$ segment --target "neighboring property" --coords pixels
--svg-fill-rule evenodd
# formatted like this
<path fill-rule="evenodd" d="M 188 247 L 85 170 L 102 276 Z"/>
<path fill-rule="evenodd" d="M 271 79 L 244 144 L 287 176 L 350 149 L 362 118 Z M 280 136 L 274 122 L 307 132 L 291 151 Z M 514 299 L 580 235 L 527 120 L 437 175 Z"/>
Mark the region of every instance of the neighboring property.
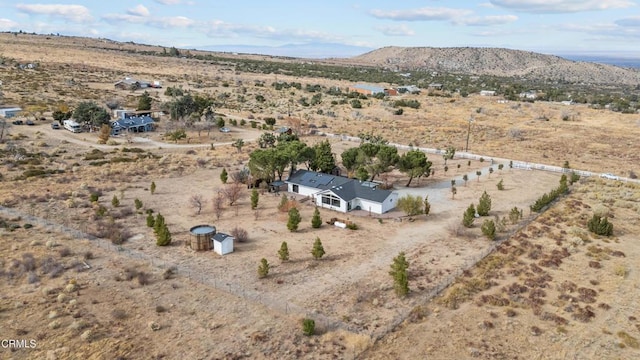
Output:
<path fill-rule="evenodd" d="M 397 92 L 401 94 L 408 93 L 413 94 L 420 93 L 421 89 L 418 87 L 414 85 L 408 85 L 406 86 L 400 86 L 396 88 Z"/>
<path fill-rule="evenodd" d="M 428 89 L 431 90 L 443 90 L 444 88 L 443 84 L 439 83 L 431 83 L 428 85 Z"/>
<path fill-rule="evenodd" d="M 348 87 L 348 92 L 355 92 L 366 95 L 375 95 L 380 93 L 384 93 L 386 95 L 394 96 L 398 94 L 397 90 L 388 88 L 385 88 L 373 85 L 361 84 L 356 84 Z"/>
<path fill-rule="evenodd" d="M 213 243 L 213 250 L 220 255 L 224 255 L 230 253 L 234 251 L 234 237 L 230 235 L 223 233 L 217 232 L 219 233 L 214 234 L 211 239 Z"/>
<path fill-rule="evenodd" d="M 339 176 L 304 170 L 298 170 L 286 180 L 287 188 L 289 192 L 313 198 L 317 206 L 334 210 L 346 213 L 353 210 L 363 210 L 378 214 L 383 214 L 395 208 L 398 196 L 395 192 L 387 190 L 378 189 L 378 183 L 357 180 Z"/>
<path fill-rule="evenodd" d="M 530 91 L 520 93 L 519 96 L 521 98 L 529 100 L 535 100 L 537 97 L 537 92 L 533 90 L 528 90 Z"/>
<path fill-rule="evenodd" d="M 496 95 L 496 91 L 490 90 L 481 90 L 480 93 L 481 96 L 494 96 Z"/>
<path fill-rule="evenodd" d="M 15 116 L 19 114 L 22 110 L 20 107 L 0 107 L 0 117 L 9 118 L 15 117 Z"/>
<path fill-rule="evenodd" d="M 120 119 L 111 123 L 111 135 L 114 136 L 127 132 L 140 133 L 147 132 L 155 130 L 155 121 L 151 117 L 147 115 L 141 116 L 133 116 Z"/>
<path fill-rule="evenodd" d="M 159 81 L 147 82 L 149 81 L 142 81 L 129 77 L 125 77 L 124 79 L 119 81 L 114 84 L 115 88 L 123 90 L 135 90 L 149 88 L 162 88 L 161 82 Z"/>

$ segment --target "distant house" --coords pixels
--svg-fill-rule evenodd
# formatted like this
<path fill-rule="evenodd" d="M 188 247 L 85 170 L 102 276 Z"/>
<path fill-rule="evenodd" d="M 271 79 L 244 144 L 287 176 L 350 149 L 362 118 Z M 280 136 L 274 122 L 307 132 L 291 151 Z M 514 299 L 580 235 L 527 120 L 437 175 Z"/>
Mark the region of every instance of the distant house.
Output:
<path fill-rule="evenodd" d="M 18 114 L 23 110 L 19 107 L 4 107 L 0 108 L 0 117 L 9 118 L 15 117 Z"/>
<path fill-rule="evenodd" d="M 443 84 L 439 83 L 431 83 L 428 85 L 428 89 L 431 90 L 443 90 L 444 87 Z"/>
<path fill-rule="evenodd" d="M 129 77 L 125 77 L 124 79 L 119 81 L 114 84 L 115 88 L 123 90 L 135 90 L 152 87 L 150 83 L 149 82 L 141 81 Z"/>
<path fill-rule="evenodd" d="M 365 95 L 372 95 L 372 96 L 377 94 L 382 93 L 386 95 L 394 96 L 398 94 L 397 90 L 389 88 L 386 88 L 378 86 L 365 84 L 356 84 L 348 87 L 348 92 L 356 92 Z"/>
<path fill-rule="evenodd" d="M 401 94 L 406 93 L 419 93 L 421 89 L 418 87 L 414 85 L 409 85 L 405 86 L 400 86 L 395 89 Z"/>
<path fill-rule="evenodd" d="M 481 90 L 480 93 L 481 96 L 494 96 L 496 95 L 496 91 L 488 90 Z"/>
<path fill-rule="evenodd" d="M 134 116 L 120 119 L 111 123 L 111 135 L 114 136 L 124 133 L 128 132 L 139 133 L 147 132 L 155 130 L 155 123 L 153 119 L 147 115 L 142 116 Z"/>
<path fill-rule="evenodd" d="M 273 131 L 277 134 L 276 135 L 286 134 L 290 135 L 293 133 L 291 128 L 289 127 L 283 126 Z"/>
<path fill-rule="evenodd" d="M 230 253 L 234 251 L 234 242 L 235 238 L 233 236 L 220 232 L 216 232 L 211 239 L 213 243 L 213 250 L 220 255 L 224 255 Z"/>
<path fill-rule="evenodd" d="M 537 97 L 537 92 L 532 90 L 529 91 L 520 93 L 519 96 L 521 98 L 531 100 L 535 100 Z"/>
<path fill-rule="evenodd" d="M 378 183 L 357 180 L 339 176 L 304 170 L 298 170 L 286 180 L 287 188 L 289 192 L 313 198 L 317 206 L 345 213 L 354 210 L 363 210 L 378 214 L 386 213 L 396 207 L 398 195 L 393 191 L 378 189 Z"/>

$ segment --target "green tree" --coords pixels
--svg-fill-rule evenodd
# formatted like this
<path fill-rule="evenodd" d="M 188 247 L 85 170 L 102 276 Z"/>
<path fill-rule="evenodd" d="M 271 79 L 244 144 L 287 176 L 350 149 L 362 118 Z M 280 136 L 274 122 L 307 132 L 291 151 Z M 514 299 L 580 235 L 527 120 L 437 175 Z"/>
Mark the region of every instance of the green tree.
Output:
<path fill-rule="evenodd" d="M 366 181 L 369 177 L 369 173 L 365 167 L 361 166 L 356 171 L 356 178 L 362 181 Z"/>
<path fill-rule="evenodd" d="M 77 122 L 85 124 L 91 126 L 95 128 L 100 128 L 102 124 L 109 124 L 110 117 L 106 110 L 97 104 L 93 102 L 80 102 L 77 106 L 73 112 L 73 117 Z"/>
<path fill-rule="evenodd" d="M 454 158 L 456 150 L 454 147 L 450 146 L 448 147 L 447 147 L 443 156 L 445 167 L 447 163 L 447 160 L 450 160 Z"/>
<path fill-rule="evenodd" d="M 280 248 L 278 252 L 279 259 L 284 262 L 289 260 L 290 256 L 287 243 L 283 241 Z"/>
<path fill-rule="evenodd" d="M 391 267 L 391 271 L 388 273 L 392 276 L 394 283 L 394 289 L 397 296 L 401 297 L 405 297 L 409 294 L 408 277 L 408 270 L 409 264 L 405 256 L 405 252 L 400 252 L 393 260 Z"/>
<path fill-rule="evenodd" d="M 155 223 L 155 219 L 152 213 L 148 213 L 148 214 L 146 218 L 146 223 L 148 227 L 153 228 Z"/>
<path fill-rule="evenodd" d="M 172 238 L 171 233 L 165 223 L 160 229 L 157 235 L 156 236 L 156 244 L 159 246 L 167 246 L 171 244 Z"/>
<path fill-rule="evenodd" d="M 504 190 L 504 188 L 503 179 L 501 179 L 496 185 L 498 190 Z"/>
<path fill-rule="evenodd" d="M 431 205 L 428 199 L 428 195 L 426 195 L 424 201 L 424 213 L 425 215 L 429 215 L 431 207 Z"/>
<path fill-rule="evenodd" d="M 357 161 L 359 149 L 356 147 L 352 148 L 350 148 L 342 152 L 341 156 L 343 165 L 347 170 L 348 173 L 353 173 L 351 172 L 355 171 L 358 166 L 358 162 Z"/>
<path fill-rule="evenodd" d="M 315 331 L 315 321 L 312 319 L 305 318 L 302 322 L 303 330 L 303 334 L 306 336 L 310 336 L 314 335 Z"/>
<path fill-rule="evenodd" d="M 293 207 L 288 212 L 288 217 L 287 228 L 292 232 L 296 232 L 301 221 L 301 217 L 299 212 L 297 208 Z"/>
<path fill-rule="evenodd" d="M 398 199 L 397 207 L 404 212 L 409 216 L 413 216 L 418 215 L 423 213 L 423 199 L 417 195 L 415 196 L 408 194 Z"/>
<path fill-rule="evenodd" d="M 114 195 L 111 202 L 113 207 L 118 207 L 120 204 L 120 202 L 116 195 Z"/>
<path fill-rule="evenodd" d="M 325 251 L 321 241 L 319 237 L 316 237 L 311 253 L 314 259 L 317 260 L 321 259 L 325 254 Z"/>
<path fill-rule="evenodd" d="M 144 91 L 142 95 L 138 98 L 138 104 L 136 110 L 140 111 L 144 111 L 152 109 L 151 108 L 153 99 L 151 97 L 147 91 Z"/>
<path fill-rule="evenodd" d="M 257 189 L 254 188 L 252 191 L 250 199 L 251 203 L 251 209 L 254 210 L 257 208 L 259 200 L 259 194 L 257 190 Z"/>
<path fill-rule="evenodd" d="M 260 148 L 270 148 L 275 147 L 277 139 L 275 135 L 271 133 L 267 132 L 268 133 L 263 133 L 260 137 L 258 141 L 258 144 Z"/>
<path fill-rule="evenodd" d="M 515 207 L 511 209 L 509 214 L 509 218 L 512 224 L 517 224 L 520 219 L 522 219 L 523 215 L 522 210 L 521 210 L 516 207 Z"/>
<path fill-rule="evenodd" d="M 406 185 L 408 188 L 414 178 L 419 178 L 423 176 L 428 177 L 431 172 L 431 167 L 432 163 L 430 162 L 422 151 L 415 149 L 407 152 L 400 157 L 398 162 L 399 170 L 409 176 L 409 179 Z"/>
<path fill-rule="evenodd" d="M 223 168 L 223 169 L 220 175 L 220 179 L 223 184 L 226 184 L 228 180 L 228 173 L 226 169 L 227 168 Z"/>
<path fill-rule="evenodd" d="M 289 200 L 286 194 L 284 192 L 281 196 L 280 201 L 278 206 L 278 210 L 281 212 L 289 211 L 287 210 L 288 208 Z"/>
<path fill-rule="evenodd" d="M 494 221 L 489 219 L 487 219 L 482 223 L 481 228 L 481 230 L 484 235 L 489 239 L 491 240 L 495 240 L 496 236 L 496 227 Z"/>
<path fill-rule="evenodd" d="M 159 213 L 156 216 L 154 223 L 154 233 L 157 236 L 165 225 L 165 221 L 163 216 Z"/>
<path fill-rule="evenodd" d="M 478 182 L 480 181 L 480 177 L 482 174 L 483 173 L 479 170 L 477 171 L 476 172 Z"/>
<path fill-rule="evenodd" d="M 262 258 L 260 262 L 260 264 L 258 268 L 258 277 L 260 278 L 264 278 L 268 276 L 270 268 L 268 261 L 264 258 Z"/>
<path fill-rule="evenodd" d="M 140 210 L 143 206 L 143 205 L 142 201 L 137 198 L 134 201 L 135 206 L 136 210 Z"/>
<path fill-rule="evenodd" d="M 476 210 L 479 216 L 488 216 L 491 209 L 492 202 L 490 196 L 488 195 L 486 191 L 484 191 L 479 200 L 479 202 Z"/>
<path fill-rule="evenodd" d="M 462 222 L 463 226 L 468 228 L 472 227 L 475 219 L 476 210 L 473 204 L 469 204 L 471 205 L 466 209 L 464 213 Z"/>
<path fill-rule="evenodd" d="M 320 172 L 325 173 L 330 173 L 334 169 L 336 165 L 334 156 L 332 152 L 331 146 L 328 140 L 325 140 L 313 146 L 314 156 L 310 162 L 310 166 L 311 170 Z"/>
<path fill-rule="evenodd" d="M 468 177 L 467 173 L 466 175 L 465 173 L 462 178 L 462 179 L 465 183 L 465 187 L 467 185 Z"/>
<path fill-rule="evenodd" d="M 312 228 L 316 228 L 314 229 L 320 228 L 322 224 L 322 220 L 318 209 L 316 206 L 311 222 Z"/>
<path fill-rule="evenodd" d="M 153 195 L 154 194 L 156 190 L 156 186 L 155 182 L 152 181 L 151 185 L 150 186 L 150 193 Z"/>
<path fill-rule="evenodd" d="M 187 135 L 184 129 L 176 129 L 175 131 L 167 132 L 166 131 L 165 136 L 176 143 L 180 140 L 185 138 L 188 136 Z"/>
<path fill-rule="evenodd" d="M 588 227 L 589 231 L 598 235 L 605 236 L 609 236 L 613 234 L 613 224 L 609 222 L 606 217 L 602 218 L 602 217 L 594 214 L 592 218 L 588 222 Z"/>
<path fill-rule="evenodd" d="M 216 120 L 216 126 L 219 128 L 223 128 L 225 125 L 225 119 L 221 117 L 217 117 Z"/>
<path fill-rule="evenodd" d="M 237 149 L 238 153 L 240 153 L 242 148 L 244 145 L 244 140 L 240 138 L 238 139 L 236 139 L 234 143 L 231 145 Z"/>

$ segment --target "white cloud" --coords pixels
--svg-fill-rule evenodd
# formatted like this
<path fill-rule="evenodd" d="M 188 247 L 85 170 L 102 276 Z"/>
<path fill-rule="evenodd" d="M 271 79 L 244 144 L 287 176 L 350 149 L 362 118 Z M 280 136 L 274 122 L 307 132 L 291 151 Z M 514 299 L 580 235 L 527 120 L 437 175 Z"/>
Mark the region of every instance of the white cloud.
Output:
<path fill-rule="evenodd" d="M 383 19 L 399 21 L 420 21 L 443 20 L 450 20 L 471 14 L 472 10 L 448 8 L 440 7 L 436 8 L 428 7 L 423 7 L 425 8 L 406 10 L 395 10 L 387 11 L 376 9 L 369 11 L 370 15 L 379 19 Z"/>
<path fill-rule="evenodd" d="M 155 2 L 165 5 L 177 5 L 183 3 L 183 1 L 181 0 L 155 0 Z"/>
<path fill-rule="evenodd" d="M 145 17 L 149 16 L 150 14 L 149 10 L 144 6 L 140 4 L 135 7 L 127 10 L 127 12 L 129 15 Z"/>
<path fill-rule="evenodd" d="M 170 28 L 186 28 L 195 26 L 199 23 L 192 19 L 183 16 L 167 17 L 160 17 L 142 16 L 126 14 L 107 14 L 102 17 L 102 19 L 110 23 L 124 23 L 141 24 L 163 29 Z"/>
<path fill-rule="evenodd" d="M 402 26 L 378 26 L 374 28 L 374 29 L 379 31 L 385 35 L 390 36 L 413 36 L 415 35 L 415 31 L 414 31 L 405 25 L 400 25 Z"/>
<path fill-rule="evenodd" d="M 586 11 L 603 10 L 631 7 L 636 5 L 633 1 L 627 0 L 490 0 L 491 4 L 496 6 L 529 13 L 570 13 Z"/>
<path fill-rule="evenodd" d="M 617 20 L 615 23 L 616 24 L 620 26 L 627 27 L 640 27 L 640 16 L 633 16 L 635 17 L 630 17 Z"/>
<path fill-rule="evenodd" d="M 17 4 L 16 7 L 19 11 L 32 15 L 48 15 L 48 16 L 61 18 L 70 21 L 79 23 L 91 21 L 92 17 L 88 8 L 81 5 L 71 5 L 53 4 L 49 5 L 45 4 Z"/>
<path fill-rule="evenodd" d="M 195 20 L 182 16 L 176 16 L 174 17 L 167 17 L 155 19 L 149 21 L 149 25 L 161 28 L 184 28 L 191 27 L 197 24 Z"/>
<path fill-rule="evenodd" d="M 15 29 L 20 25 L 18 23 L 12 20 L 3 18 L 0 18 L 0 31 L 7 31 Z"/>
<path fill-rule="evenodd" d="M 463 18 L 455 21 L 456 25 L 457 24 L 472 26 L 484 26 L 501 25 L 514 22 L 518 20 L 518 17 L 514 15 L 497 15 L 493 16 L 473 17 L 467 18 Z"/>
<path fill-rule="evenodd" d="M 343 37 L 323 32 L 317 31 L 297 29 L 280 29 L 270 26 L 260 26 L 228 23 L 220 20 L 211 21 L 207 26 L 206 34 L 211 37 L 222 37 L 233 38 L 243 36 L 291 42 L 312 42 L 314 41 L 347 43 Z"/>

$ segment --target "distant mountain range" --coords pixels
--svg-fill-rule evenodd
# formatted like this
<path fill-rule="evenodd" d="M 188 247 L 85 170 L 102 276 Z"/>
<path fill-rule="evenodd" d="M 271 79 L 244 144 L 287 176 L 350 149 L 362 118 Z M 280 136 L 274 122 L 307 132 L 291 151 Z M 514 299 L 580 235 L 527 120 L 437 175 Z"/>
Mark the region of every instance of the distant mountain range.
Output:
<path fill-rule="evenodd" d="M 550 79 L 578 83 L 640 85 L 640 69 L 624 68 L 607 64 L 584 61 L 589 57 L 581 56 L 582 61 L 575 61 L 552 55 L 548 55 L 526 51 L 497 48 L 476 48 L 470 47 L 444 48 L 422 47 L 384 47 L 349 59 L 345 62 L 363 65 L 377 66 L 400 71 L 423 70 L 474 75 L 487 75 L 544 79 Z M 591 57 L 602 61 L 603 57 Z"/>

